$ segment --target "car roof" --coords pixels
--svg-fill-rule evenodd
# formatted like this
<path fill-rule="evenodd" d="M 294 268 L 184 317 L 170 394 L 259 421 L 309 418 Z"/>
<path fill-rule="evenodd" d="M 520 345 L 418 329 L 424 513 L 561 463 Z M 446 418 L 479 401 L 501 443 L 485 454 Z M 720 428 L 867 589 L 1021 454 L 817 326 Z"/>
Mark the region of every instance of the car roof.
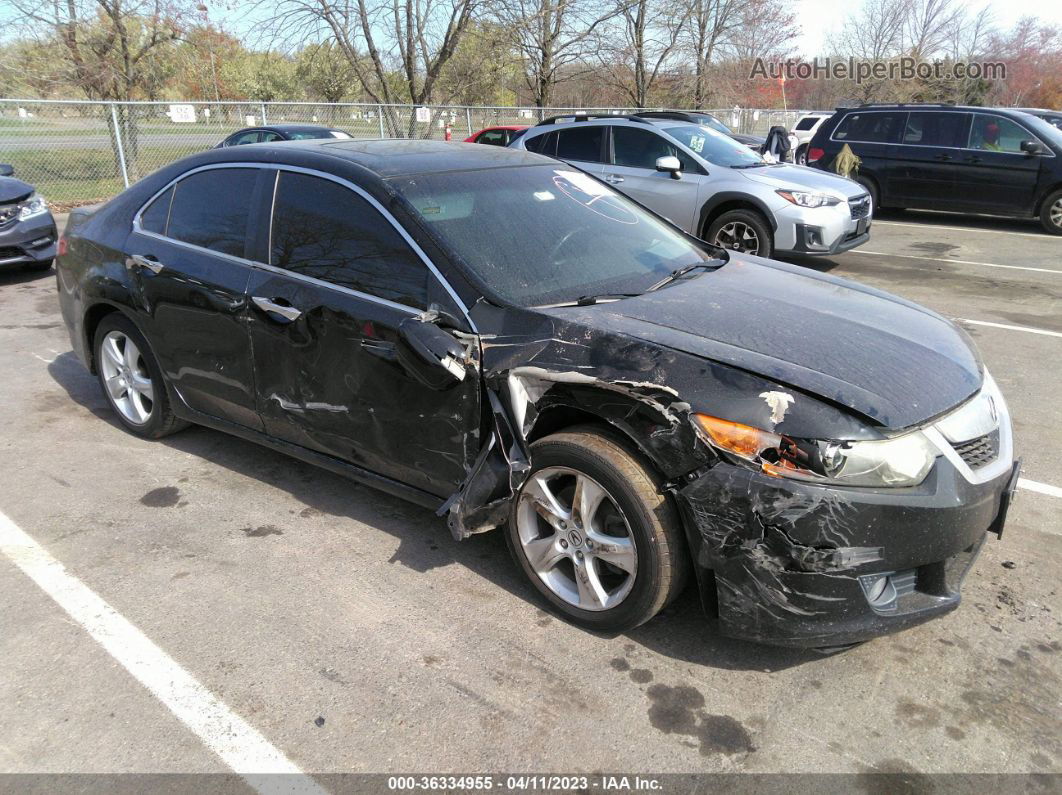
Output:
<path fill-rule="evenodd" d="M 276 143 L 263 143 L 217 150 L 225 160 L 237 161 L 243 159 L 248 150 L 323 155 L 349 162 L 371 172 L 381 179 L 425 173 L 478 170 L 533 165 L 558 165 L 556 160 L 527 151 L 474 144 L 414 139 L 306 139 Z M 282 162 L 284 157 L 273 158 Z"/>
<path fill-rule="evenodd" d="M 262 125 L 253 129 L 261 129 L 274 130 L 280 132 L 300 132 L 323 131 L 328 131 L 335 129 L 324 125 L 291 123 L 274 124 Z"/>

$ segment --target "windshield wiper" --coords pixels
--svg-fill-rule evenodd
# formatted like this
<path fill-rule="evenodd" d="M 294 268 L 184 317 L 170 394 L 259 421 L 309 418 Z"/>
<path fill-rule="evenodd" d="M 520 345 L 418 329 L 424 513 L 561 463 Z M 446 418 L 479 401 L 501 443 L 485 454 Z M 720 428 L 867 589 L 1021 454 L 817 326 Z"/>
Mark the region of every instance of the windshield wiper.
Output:
<path fill-rule="evenodd" d="M 636 297 L 643 293 L 603 293 L 599 294 L 579 296 L 574 303 L 578 306 L 585 306 L 592 305 L 603 299 L 618 299 Z"/>
<path fill-rule="evenodd" d="M 666 277 L 647 288 L 646 292 L 650 292 L 655 291 L 698 269 L 702 269 L 714 270 L 723 266 L 727 260 L 712 262 L 700 262 L 684 266 L 673 271 Z"/>
<path fill-rule="evenodd" d="M 758 162 L 739 164 L 729 166 L 733 169 L 741 169 L 761 167 L 769 165 L 767 162 L 763 161 L 764 162 Z"/>

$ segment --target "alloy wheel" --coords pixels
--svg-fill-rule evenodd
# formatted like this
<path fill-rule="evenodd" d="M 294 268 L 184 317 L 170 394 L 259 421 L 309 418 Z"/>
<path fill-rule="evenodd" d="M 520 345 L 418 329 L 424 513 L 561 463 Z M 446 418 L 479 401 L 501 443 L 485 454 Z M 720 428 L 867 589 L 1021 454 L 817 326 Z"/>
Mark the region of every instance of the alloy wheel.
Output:
<path fill-rule="evenodd" d="M 720 228 L 717 233 L 715 243 L 721 247 L 743 253 L 758 254 L 760 247 L 759 236 L 751 226 L 741 221 L 731 221 Z"/>
<path fill-rule="evenodd" d="M 131 338 L 122 332 L 116 330 L 108 333 L 103 339 L 100 350 L 100 365 L 107 394 L 113 405 L 125 420 L 135 425 L 145 425 L 149 420 L 155 404 L 153 384 L 141 352 Z"/>
<path fill-rule="evenodd" d="M 1051 206 L 1049 212 L 1049 218 L 1052 224 L 1058 227 L 1062 228 L 1062 198 L 1058 198 Z"/>
<path fill-rule="evenodd" d="M 570 605 L 588 611 L 602 611 L 616 607 L 629 595 L 636 579 L 638 558 L 634 539 L 627 521 L 615 500 L 599 483 L 581 472 L 565 467 L 550 467 L 534 473 L 523 486 L 516 514 L 517 531 L 523 553 L 534 572 L 551 592 Z"/>

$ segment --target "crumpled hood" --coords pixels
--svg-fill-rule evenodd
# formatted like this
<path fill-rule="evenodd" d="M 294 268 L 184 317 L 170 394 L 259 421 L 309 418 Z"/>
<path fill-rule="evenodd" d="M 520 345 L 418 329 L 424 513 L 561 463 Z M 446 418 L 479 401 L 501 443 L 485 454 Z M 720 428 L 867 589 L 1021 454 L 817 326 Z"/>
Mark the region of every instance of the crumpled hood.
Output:
<path fill-rule="evenodd" d="M 0 177 L 0 203 L 7 203 L 22 200 L 32 194 L 34 190 L 33 186 L 12 177 Z"/>
<path fill-rule="evenodd" d="M 867 190 L 855 181 L 818 169 L 788 164 L 777 164 L 738 171 L 751 180 L 770 186 L 773 189 L 803 188 L 818 191 L 827 191 L 840 197 L 853 198 L 866 194 Z"/>
<path fill-rule="evenodd" d="M 627 335 L 746 370 L 847 407 L 887 430 L 917 426 L 957 406 L 979 389 L 982 382 L 979 358 L 962 330 L 936 313 L 900 298 L 856 283 L 756 257 L 736 257 L 719 269 L 639 297 L 564 311 L 569 319 Z"/>

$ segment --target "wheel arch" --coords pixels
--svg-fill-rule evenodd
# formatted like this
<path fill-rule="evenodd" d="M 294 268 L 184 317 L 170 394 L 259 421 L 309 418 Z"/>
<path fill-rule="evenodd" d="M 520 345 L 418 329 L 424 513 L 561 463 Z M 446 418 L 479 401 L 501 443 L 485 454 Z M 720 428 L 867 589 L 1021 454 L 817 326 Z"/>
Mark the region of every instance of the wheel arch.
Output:
<path fill-rule="evenodd" d="M 105 301 L 101 301 L 89 306 L 85 311 L 83 318 L 83 330 L 86 354 L 88 361 L 89 369 L 93 374 L 97 374 L 96 352 L 94 342 L 97 329 L 104 318 L 112 314 L 117 313 L 136 324 L 132 317 L 119 306 Z"/>
<path fill-rule="evenodd" d="M 1034 217 L 1038 217 L 1041 213 L 1045 202 L 1051 196 L 1062 189 L 1062 180 L 1049 186 L 1041 192 L 1037 199 L 1033 214 Z"/>
<path fill-rule="evenodd" d="M 762 200 L 752 195 L 734 192 L 722 192 L 713 195 L 701 208 L 698 225 L 699 233 L 702 238 L 706 237 L 709 226 L 719 217 L 725 213 L 734 210 L 750 210 L 759 214 L 765 219 L 772 233 L 777 232 L 778 226 L 777 219 Z"/>

